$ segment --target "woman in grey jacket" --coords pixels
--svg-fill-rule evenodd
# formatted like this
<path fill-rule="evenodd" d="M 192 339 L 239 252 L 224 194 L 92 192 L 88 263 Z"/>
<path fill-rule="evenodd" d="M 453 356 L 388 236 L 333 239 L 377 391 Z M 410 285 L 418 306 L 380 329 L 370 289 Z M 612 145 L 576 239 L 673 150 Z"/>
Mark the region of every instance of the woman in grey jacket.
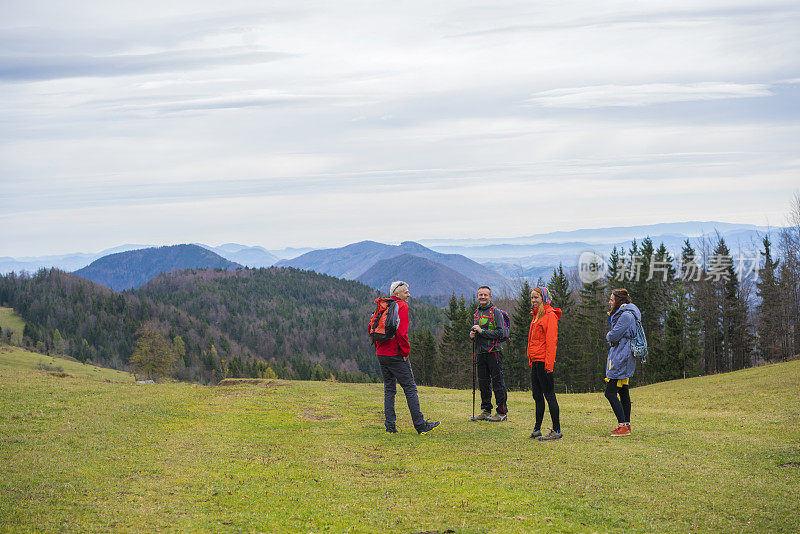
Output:
<path fill-rule="evenodd" d="M 617 289 L 612 292 L 609 302 L 610 312 L 610 330 L 605 337 L 610 346 L 607 361 L 605 380 L 607 384 L 605 394 L 618 420 L 618 426 L 611 432 L 611 436 L 623 436 L 631 434 L 630 420 L 631 404 L 629 389 L 629 379 L 634 375 L 636 362 L 631 349 L 630 342 L 635 333 L 636 321 L 641 321 L 641 312 L 632 302 L 626 289 Z"/>

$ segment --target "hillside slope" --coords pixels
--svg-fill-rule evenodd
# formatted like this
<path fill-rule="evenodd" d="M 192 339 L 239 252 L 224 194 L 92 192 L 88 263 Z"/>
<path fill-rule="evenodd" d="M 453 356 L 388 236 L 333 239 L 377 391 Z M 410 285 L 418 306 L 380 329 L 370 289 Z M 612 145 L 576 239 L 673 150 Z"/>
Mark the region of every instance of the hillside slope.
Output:
<path fill-rule="evenodd" d="M 565 439 L 555 443 L 530 441 L 533 403 L 528 393 L 510 393 L 508 423 L 470 423 L 470 392 L 422 387 L 419 392 L 425 416 L 441 420 L 441 428 L 424 437 L 413 432 L 401 394 L 397 404 L 399 434 L 382 433 L 382 385 L 278 381 L 230 387 L 200 387 L 187 384 L 114 384 L 88 378 L 59 378 L 45 371 L 0 368 L 0 495 L 0 524 L 10 531 L 138 531 L 391 532 L 521 532 L 544 531 L 579 532 L 797 532 L 800 527 L 800 399 L 797 394 L 800 360 L 720 375 L 633 388 L 633 435 L 622 439 L 608 436 L 614 418 L 602 394 L 559 395 Z"/>
<path fill-rule="evenodd" d="M 31 352 L 22 348 L 5 345 L 0 345 L 0 370 L 13 370 L 42 371 L 61 378 L 74 377 L 87 377 L 114 382 L 131 382 L 135 379 L 130 373 L 84 363 L 58 356 L 52 356 Z"/>
<path fill-rule="evenodd" d="M 162 247 L 141 249 L 108 255 L 96 260 L 86 267 L 75 271 L 77 275 L 118 291 L 137 288 L 160 273 L 180 269 L 215 269 L 232 270 L 242 266 L 227 260 L 214 252 L 197 245 L 175 245 Z"/>

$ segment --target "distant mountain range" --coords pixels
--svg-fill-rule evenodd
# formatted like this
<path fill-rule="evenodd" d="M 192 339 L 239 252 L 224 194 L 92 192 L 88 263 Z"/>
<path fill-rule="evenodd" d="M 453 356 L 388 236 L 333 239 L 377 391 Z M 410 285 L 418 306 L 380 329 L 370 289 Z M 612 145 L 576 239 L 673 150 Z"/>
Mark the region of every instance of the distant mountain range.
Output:
<path fill-rule="evenodd" d="M 649 236 L 661 236 L 670 235 L 684 237 L 696 237 L 716 232 L 725 233 L 740 230 L 749 230 L 763 232 L 777 229 L 773 227 L 761 226 L 739 223 L 730 223 L 715 221 L 690 221 L 686 222 L 662 223 L 647 225 L 586 229 L 535 234 L 529 236 L 509 238 L 432 239 L 419 240 L 420 243 L 437 250 L 448 247 L 466 247 L 493 245 L 508 245 L 579 242 L 591 244 L 605 244 L 631 240 L 635 238 L 639 239 Z"/>
<path fill-rule="evenodd" d="M 230 243 L 215 247 L 199 244 L 198 245 L 209 250 L 230 261 L 235 262 L 241 265 L 256 268 L 265 267 L 269 267 L 275 264 L 279 259 L 278 257 L 262 247 L 258 246 L 249 247 L 244 245 Z"/>
<path fill-rule="evenodd" d="M 212 269 L 233 270 L 243 267 L 239 264 L 232 262 L 205 248 L 195 245 L 176 245 L 154 248 L 149 248 L 111 254 L 94 261 L 88 266 L 75 271 L 77 275 L 118 291 L 138 288 L 159 274 L 183 269 Z"/>
<path fill-rule="evenodd" d="M 421 281 L 427 276 L 433 276 L 429 283 L 417 285 L 416 293 L 420 295 L 450 294 L 457 288 L 456 294 L 471 295 L 480 284 L 503 288 L 509 283 L 502 275 L 462 255 L 456 254 L 441 254 L 409 240 L 398 245 L 388 245 L 371 241 L 362 241 L 345 247 L 312 251 L 290 260 L 281 260 L 277 265 L 315 271 L 347 279 L 355 279 L 386 291 L 386 278 L 416 280 Z M 386 260 L 393 260 L 404 255 L 404 259 L 395 264 Z M 431 293 L 446 288 L 444 293 Z"/>
<path fill-rule="evenodd" d="M 732 252 L 752 255 L 759 249 L 762 236 L 769 232 L 776 243 L 779 229 L 745 224 L 694 221 L 689 222 L 592 229 L 545 233 L 513 238 L 446 239 L 426 240 L 421 243 L 408 241 L 395 245 L 364 241 L 337 248 L 313 250 L 308 248 L 287 248 L 279 250 L 268 250 L 262 247 L 228 243 L 215 247 L 202 244 L 193 245 L 219 256 L 213 268 L 226 268 L 220 259 L 242 266 L 252 267 L 287 266 L 360 281 L 386 292 L 388 278 L 414 280 L 415 293 L 420 296 L 442 295 L 438 291 L 446 291 L 469 295 L 480 284 L 504 289 L 513 285 L 508 281 L 522 278 L 534 282 L 540 277 L 548 279 L 552 269 L 562 263 L 567 271 L 577 265 L 577 258 L 583 251 L 592 250 L 607 258 L 613 246 L 628 249 L 632 240 L 649 236 L 657 246 L 662 242 L 676 256 L 686 239 L 690 239 L 696 250 L 702 251 L 704 243 L 712 247 L 720 236 L 724 238 Z M 124 245 L 95 254 L 76 253 L 67 255 L 24 258 L 0 257 L 0 273 L 27 271 L 32 272 L 44 267 L 53 267 L 73 271 L 112 254 L 155 248 L 142 245 Z M 129 278 L 107 278 L 102 282 L 101 265 L 84 271 L 110 287 L 136 287 L 154 273 L 154 267 L 137 264 Z M 212 264 L 198 263 L 199 257 L 187 262 L 163 262 L 163 268 L 186 268 Z M 407 258 L 393 262 L 385 261 L 408 255 L 428 262 Z M 468 283 L 464 280 L 471 282 L 472 289 L 467 292 Z"/>
<path fill-rule="evenodd" d="M 414 242 L 407 241 L 397 245 L 390 245 L 369 241 L 361 241 L 344 247 L 311 251 L 296 258 L 278 262 L 277 266 L 288 266 L 315 271 L 347 279 L 356 279 L 379 261 L 407 254 L 427 259 L 453 269 L 472 280 L 488 284 L 501 284 L 506 281 L 503 276 L 459 254 L 445 254 L 434 251 Z"/>
<path fill-rule="evenodd" d="M 508 281 L 502 275 L 461 255 L 438 253 L 410 241 L 397 246 L 366 241 L 337 249 L 312 251 L 292 260 L 281 260 L 277 265 L 302 269 L 347 279 L 354 279 L 386 293 L 392 280 L 404 279 L 413 287 L 413 294 L 421 296 L 456 295 L 471 296 L 479 285 L 487 284 L 502 290 Z M 232 270 L 244 266 L 222 257 L 210 247 L 186 244 L 163 247 L 154 247 L 110 254 L 74 272 L 78 275 L 118 291 L 138 288 L 161 273 L 189 269 L 215 269 Z M 269 266 L 274 258 L 263 248 L 228 244 L 217 247 L 229 257 L 240 258 L 257 267 Z"/>
<path fill-rule="evenodd" d="M 0 275 L 12 272 L 35 272 L 42 268 L 57 268 L 64 271 L 71 272 L 86 266 L 98 259 L 114 253 L 150 248 L 154 248 L 158 245 L 128 244 L 93 253 L 75 253 L 60 255 L 53 255 L 34 257 L 0 257 Z M 289 247 L 271 251 L 259 246 L 251 246 L 229 243 L 215 247 L 202 244 L 197 245 L 212 251 L 224 258 L 242 265 L 255 268 L 271 266 L 279 260 L 293 258 L 314 249 L 308 247 L 298 248 Z"/>
<path fill-rule="evenodd" d="M 0 257 L 0 274 L 5 274 L 13 271 L 19 273 L 24 271 L 33 273 L 43 268 L 49 268 L 54 267 L 66 271 L 73 271 L 89 265 L 93 261 L 104 256 L 115 253 L 144 248 L 149 245 L 126 244 L 121 246 L 103 250 L 97 253 L 75 253 L 60 255 L 53 255 L 34 257 L 22 257 L 18 258 L 8 257 Z"/>
<path fill-rule="evenodd" d="M 705 248 L 713 249 L 719 237 L 723 237 L 734 254 L 750 255 L 761 247 L 761 241 L 764 235 L 769 234 L 773 243 L 777 243 L 780 228 L 764 229 L 752 229 L 730 228 L 726 230 L 713 230 L 699 235 L 641 233 L 632 233 L 626 238 L 609 242 L 575 241 L 559 243 L 546 242 L 530 243 L 467 245 L 440 245 L 433 247 L 438 251 L 464 255 L 493 269 L 507 277 L 518 278 L 513 273 L 523 272 L 523 278 L 536 279 L 527 273 L 552 268 L 562 264 L 567 268 L 576 266 L 578 258 L 583 251 L 591 250 L 604 257 L 608 256 L 613 247 L 629 249 L 634 238 L 639 242 L 646 237 L 650 237 L 657 247 L 662 242 L 673 255 L 677 256 L 687 238 L 698 253 Z"/>
<path fill-rule="evenodd" d="M 396 280 L 402 280 L 408 283 L 412 296 L 430 296 L 443 295 L 448 296 L 452 294 L 469 296 L 474 293 L 479 284 L 451 268 L 431 260 L 406 253 L 392 258 L 381 260 L 376 263 L 360 276 L 356 280 L 381 291 L 386 294 L 391 283 Z"/>

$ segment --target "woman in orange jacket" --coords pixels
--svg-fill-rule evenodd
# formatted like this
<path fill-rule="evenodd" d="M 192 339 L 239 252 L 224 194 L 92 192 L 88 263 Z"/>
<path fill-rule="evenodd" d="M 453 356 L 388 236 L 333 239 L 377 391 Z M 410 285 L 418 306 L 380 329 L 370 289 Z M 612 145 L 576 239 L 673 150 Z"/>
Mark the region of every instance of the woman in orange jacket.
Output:
<path fill-rule="evenodd" d="M 562 314 L 561 310 L 551 306 L 552 298 L 546 287 L 535 287 L 531 292 L 532 311 L 533 317 L 529 330 L 527 353 L 531 370 L 531 383 L 536 413 L 536 420 L 534 429 L 530 437 L 537 438 L 541 441 L 562 439 L 562 435 L 560 427 L 559 409 L 554 389 L 553 373 L 557 348 L 558 328 L 558 321 Z M 542 435 L 541 426 L 543 420 L 545 407 L 545 398 L 549 407 L 553 428 L 547 435 Z"/>

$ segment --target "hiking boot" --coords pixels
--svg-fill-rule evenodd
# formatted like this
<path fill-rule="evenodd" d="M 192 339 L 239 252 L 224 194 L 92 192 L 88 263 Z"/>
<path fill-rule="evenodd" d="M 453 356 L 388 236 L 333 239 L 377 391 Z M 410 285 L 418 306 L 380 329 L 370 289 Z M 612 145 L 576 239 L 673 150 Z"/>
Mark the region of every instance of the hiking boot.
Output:
<path fill-rule="evenodd" d="M 542 434 L 541 430 L 534 430 L 529 437 L 534 439 L 539 437 L 543 435 Z"/>
<path fill-rule="evenodd" d="M 494 413 L 496 414 L 490 416 L 485 419 L 488 421 L 493 422 L 497 422 L 506 421 L 507 419 L 507 414 L 502 414 L 498 412 Z"/>
<path fill-rule="evenodd" d="M 619 424 L 611 433 L 612 437 L 622 436 L 626 436 L 631 434 L 630 425 L 625 425 Z"/>
<path fill-rule="evenodd" d="M 425 421 L 425 423 L 419 427 L 417 427 L 418 434 L 422 435 L 428 433 L 440 425 L 439 421 L 432 422 L 430 421 Z"/>
<path fill-rule="evenodd" d="M 540 436 L 537 438 L 539 441 L 543 441 L 556 440 L 562 439 L 563 435 L 562 435 L 561 431 L 558 431 L 552 430 L 546 435 Z"/>
<path fill-rule="evenodd" d="M 475 417 L 476 422 L 477 421 L 488 420 L 491 416 L 491 412 L 489 411 L 482 411 L 479 415 Z"/>

